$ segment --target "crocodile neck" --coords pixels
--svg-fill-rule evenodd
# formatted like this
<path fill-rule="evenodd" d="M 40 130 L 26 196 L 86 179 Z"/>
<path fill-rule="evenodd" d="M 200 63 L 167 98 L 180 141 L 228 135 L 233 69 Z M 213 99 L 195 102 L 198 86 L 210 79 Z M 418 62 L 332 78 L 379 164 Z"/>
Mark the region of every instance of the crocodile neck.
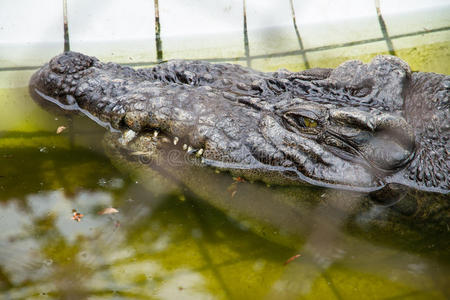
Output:
<path fill-rule="evenodd" d="M 450 81 L 447 76 L 431 73 L 416 72 L 412 74 L 409 86 L 406 90 L 405 96 L 404 115 L 409 124 L 413 126 L 416 138 L 416 152 L 415 159 L 407 166 L 406 176 L 428 187 L 433 186 L 449 186 L 449 180 L 450 166 L 448 157 L 449 153 L 450 125 L 449 114 L 450 106 L 449 97 Z M 424 99 L 423 95 L 430 95 Z"/>

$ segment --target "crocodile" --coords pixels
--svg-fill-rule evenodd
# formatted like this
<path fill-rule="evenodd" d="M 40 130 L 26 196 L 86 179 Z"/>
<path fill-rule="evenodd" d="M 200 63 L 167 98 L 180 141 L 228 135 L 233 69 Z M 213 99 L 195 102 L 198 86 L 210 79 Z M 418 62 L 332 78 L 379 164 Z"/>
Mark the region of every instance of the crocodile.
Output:
<path fill-rule="evenodd" d="M 138 69 L 113 63 L 104 63 L 93 57 L 74 52 L 66 52 L 53 58 L 33 75 L 30 81 L 30 91 L 34 99 L 43 105 L 55 107 L 59 110 L 84 114 L 116 135 L 116 143 L 136 154 L 157 153 L 174 147 L 184 151 L 189 162 L 231 172 L 245 178 L 284 185 L 304 184 L 362 192 L 374 192 L 388 187 L 399 186 L 422 191 L 448 194 L 450 187 L 449 135 L 450 130 L 449 111 L 450 76 L 424 72 L 412 72 L 408 64 L 397 57 L 380 55 L 367 64 L 354 60 L 348 61 L 333 69 L 317 68 L 296 72 L 281 69 L 275 72 L 262 72 L 234 64 L 199 61 L 175 60 L 160 63 L 150 68 Z"/>

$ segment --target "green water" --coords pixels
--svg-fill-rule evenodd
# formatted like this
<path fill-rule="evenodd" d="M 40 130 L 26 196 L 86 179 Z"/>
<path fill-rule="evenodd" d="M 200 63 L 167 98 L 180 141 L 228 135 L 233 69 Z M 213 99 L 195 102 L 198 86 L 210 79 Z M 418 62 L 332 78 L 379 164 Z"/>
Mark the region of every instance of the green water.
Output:
<path fill-rule="evenodd" d="M 25 87 L 0 89 L 0 252 L 0 293 L 6 299 L 299 299 L 447 299 L 450 295 L 448 286 L 449 270 L 448 227 L 425 233 L 415 229 L 400 228 L 391 235 L 389 228 L 371 230 L 363 226 L 358 230 L 347 227 L 348 214 L 336 213 L 326 200 L 334 199 L 336 203 L 358 201 L 359 197 L 313 188 L 291 190 L 249 182 L 241 183 L 222 173 L 185 173 L 184 186 L 174 185 L 154 173 L 142 174 L 116 159 L 107 156 L 101 143 L 103 129 L 79 117 L 70 121 L 65 116 L 52 116 L 33 103 Z M 440 44 L 431 49 L 408 49 L 398 53 L 415 68 L 448 74 L 448 47 Z M 118 208 L 119 214 L 99 215 L 99 211 L 108 207 Z M 26 83 L 29 73 L 17 71 L 13 76 Z M 84 215 L 79 223 L 72 219 L 73 208 Z M 285 66 L 275 60 L 266 64 L 266 69 Z M 68 128 L 60 134 L 55 132 L 60 125 Z M 330 66 L 340 62 L 335 59 L 322 66 Z M 302 255 L 285 265 L 287 260 L 297 254 Z M 301 205 L 291 199 L 300 199 Z"/>

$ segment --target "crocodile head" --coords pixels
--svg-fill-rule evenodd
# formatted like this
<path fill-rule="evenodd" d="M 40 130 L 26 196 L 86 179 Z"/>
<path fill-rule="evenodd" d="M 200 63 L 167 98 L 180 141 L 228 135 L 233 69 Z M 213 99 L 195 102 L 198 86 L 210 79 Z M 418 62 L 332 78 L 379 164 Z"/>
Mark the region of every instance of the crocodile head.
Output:
<path fill-rule="evenodd" d="M 231 171 L 239 175 L 268 182 L 292 184 L 296 182 L 364 191 L 378 190 L 388 184 L 400 184 L 419 189 L 447 193 L 449 189 L 448 139 L 449 135 L 448 103 L 449 76 L 426 73 L 412 73 L 406 63 L 397 58 L 389 56 L 378 56 L 368 65 L 355 60 L 347 62 L 335 69 L 313 69 L 296 73 L 283 70 L 272 73 L 265 73 L 230 64 L 212 64 L 201 61 L 170 61 L 148 69 L 137 70 L 111 63 L 103 63 L 94 58 L 79 53 L 67 52 L 54 58 L 33 75 L 30 84 L 30 91 L 37 101 L 54 105 L 64 110 L 81 112 L 117 134 L 109 143 L 132 153 L 151 153 L 155 155 L 167 150 L 180 150 L 197 163 Z"/>

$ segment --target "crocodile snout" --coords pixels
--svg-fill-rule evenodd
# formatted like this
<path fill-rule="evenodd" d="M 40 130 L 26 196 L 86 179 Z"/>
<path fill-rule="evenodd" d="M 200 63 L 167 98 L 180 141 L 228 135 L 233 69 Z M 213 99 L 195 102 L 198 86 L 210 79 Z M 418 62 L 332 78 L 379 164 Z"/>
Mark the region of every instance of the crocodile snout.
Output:
<path fill-rule="evenodd" d="M 84 55 L 80 53 L 72 52 L 66 52 L 62 54 L 55 57 L 50 61 L 49 65 L 51 70 L 56 73 L 61 74 L 71 74 L 79 72 L 89 68 L 94 64 L 94 58 Z"/>

